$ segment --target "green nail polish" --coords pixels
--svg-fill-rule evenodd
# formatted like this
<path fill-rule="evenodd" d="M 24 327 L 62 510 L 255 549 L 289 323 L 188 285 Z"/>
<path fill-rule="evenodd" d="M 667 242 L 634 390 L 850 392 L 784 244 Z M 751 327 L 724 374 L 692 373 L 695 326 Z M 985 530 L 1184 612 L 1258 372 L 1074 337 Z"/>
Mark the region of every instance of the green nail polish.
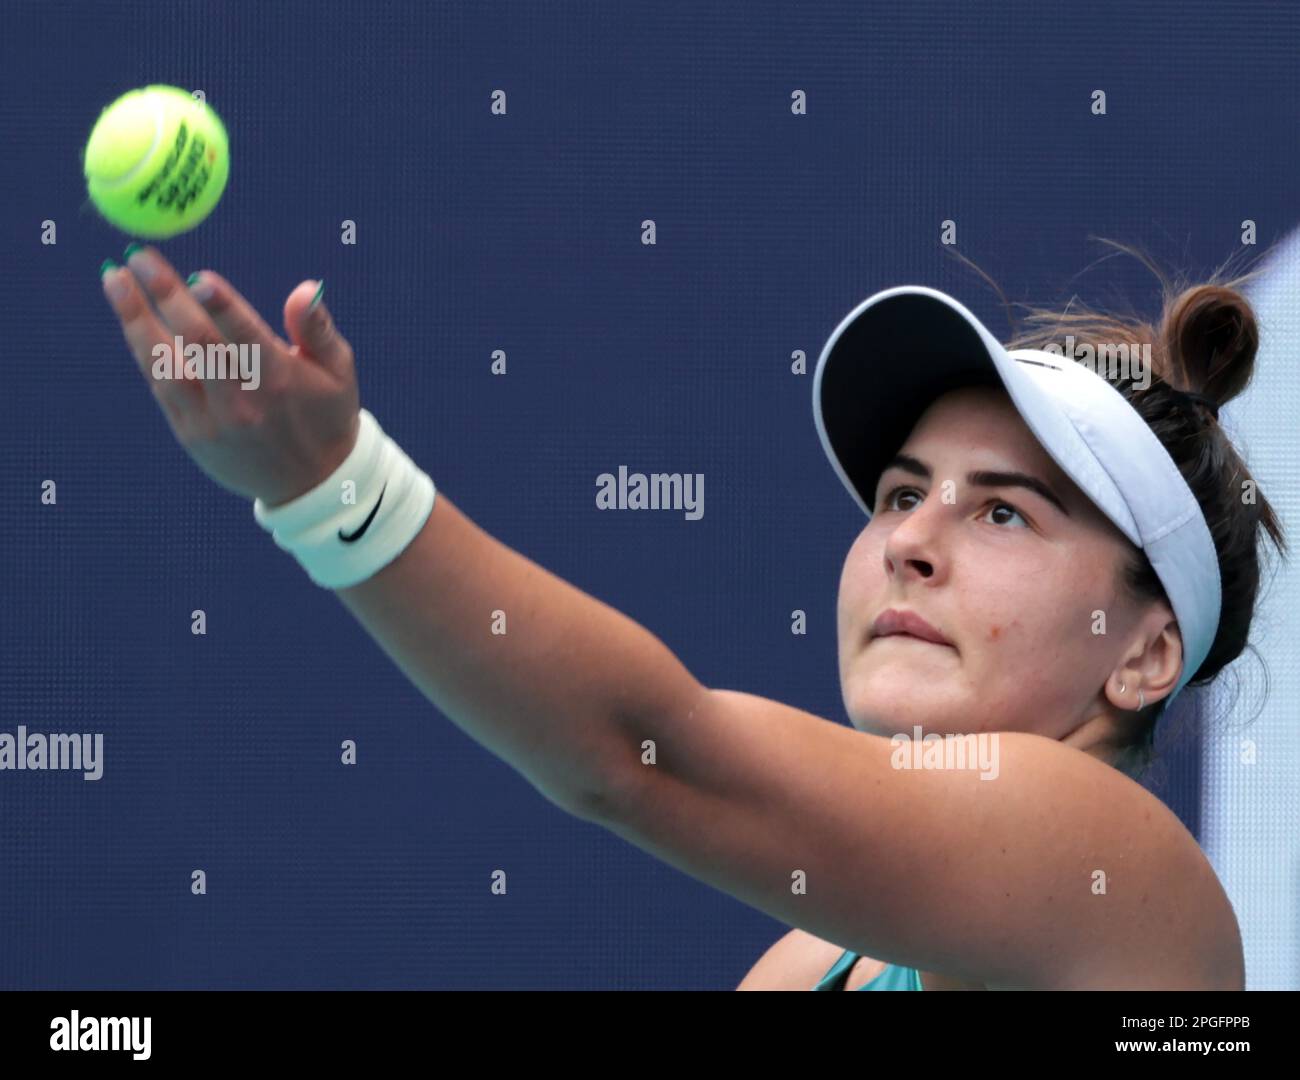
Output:
<path fill-rule="evenodd" d="M 110 258 L 103 260 L 100 269 L 101 278 L 107 273 L 118 268 L 118 264 Z"/>
<path fill-rule="evenodd" d="M 130 257 L 135 251 L 142 250 L 143 245 L 133 241 L 124 249 L 124 259 L 128 261 Z"/>
<path fill-rule="evenodd" d="M 325 284 L 323 279 L 321 279 L 317 290 L 309 305 L 308 311 L 312 311 L 317 307 L 321 299 Z"/>
<path fill-rule="evenodd" d="M 186 280 L 186 284 L 192 286 L 200 278 L 200 272 L 195 271 L 191 273 Z"/>

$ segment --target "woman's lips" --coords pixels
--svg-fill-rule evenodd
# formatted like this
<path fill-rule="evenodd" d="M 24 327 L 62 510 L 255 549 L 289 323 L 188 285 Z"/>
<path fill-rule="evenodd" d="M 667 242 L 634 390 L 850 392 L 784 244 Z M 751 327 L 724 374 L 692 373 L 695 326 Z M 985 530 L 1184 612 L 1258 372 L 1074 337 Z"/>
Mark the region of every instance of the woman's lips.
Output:
<path fill-rule="evenodd" d="M 909 610 L 889 608 L 882 612 L 873 623 L 870 631 L 872 639 L 891 636 L 908 637 L 928 643 L 954 648 L 947 638 L 915 612 Z"/>

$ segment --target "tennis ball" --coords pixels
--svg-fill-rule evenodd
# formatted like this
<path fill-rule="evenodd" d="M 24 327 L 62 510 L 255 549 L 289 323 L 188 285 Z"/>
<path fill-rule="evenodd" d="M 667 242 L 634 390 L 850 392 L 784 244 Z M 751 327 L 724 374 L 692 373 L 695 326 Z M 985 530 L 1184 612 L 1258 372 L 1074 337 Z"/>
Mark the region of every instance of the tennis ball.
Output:
<path fill-rule="evenodd" d="M 167 238 L 196 227 L 214 209 L 226 186 L 229 169 L 228 141 L 224 126 L 213 110 L 180 87 L 152 85 L 127 92 L 103 110 L 92 130 L 84 152 L 84 169 L 90 199 L 109 222 L 128 234 L 147 239 Z"/>

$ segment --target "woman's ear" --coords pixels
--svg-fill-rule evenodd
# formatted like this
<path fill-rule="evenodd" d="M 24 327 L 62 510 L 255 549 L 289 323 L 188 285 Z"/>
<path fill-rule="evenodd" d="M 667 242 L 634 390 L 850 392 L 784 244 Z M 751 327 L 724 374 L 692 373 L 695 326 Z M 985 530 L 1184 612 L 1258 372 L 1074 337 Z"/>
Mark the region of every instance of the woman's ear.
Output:
<path fill-rule="evenodd" d="M 1133 638 L 1121 664 L 1113 671 L 1105 686 L 1106 697 L 1118 711 L 1135 713 L 1161 701 L 1173 691 L 1181 677 L 1183 654 L 1181 635 L 1168 605 L 1162 602 L 1154 605 L 1134 630 Z"/>
<path fill-rule="evenodd" d="M 1153 617 L 1160 624 L 1157 632 L 1153 634 L 1141 658 L 1140 669 L 1141 684 L 1144 691 L 1145 703 L 1149 705 L 1162 700 L 1172 693 L 1181 677 L 1184 655 L 1182 639 L 1176 622 L 1166 604 L 1160 604 L 1161 611 L 1156 612 Z"/>

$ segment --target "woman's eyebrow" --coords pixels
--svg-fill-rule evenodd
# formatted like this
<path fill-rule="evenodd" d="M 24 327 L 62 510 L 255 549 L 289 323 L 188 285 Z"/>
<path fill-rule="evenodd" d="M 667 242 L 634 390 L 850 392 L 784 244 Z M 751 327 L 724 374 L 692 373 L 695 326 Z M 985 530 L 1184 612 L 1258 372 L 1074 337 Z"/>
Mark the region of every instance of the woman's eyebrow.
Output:
<path fill-rule="evenodd" d="M 979 470 L 967 473 L 966 482 L 972 486 L 989 487 L 1022 487 L 1035 493 L 1052 504 L 1063 514 L 1068 517 L 1069 513 L 1062 501 L 1047 484 L 1035 477 L 1022 472 Z M 928 480 L 932 478 L 932 470 L 921 461 L 907 454 L 900 453 L 887 463 L 881 475 L 893 467 Z"/>

